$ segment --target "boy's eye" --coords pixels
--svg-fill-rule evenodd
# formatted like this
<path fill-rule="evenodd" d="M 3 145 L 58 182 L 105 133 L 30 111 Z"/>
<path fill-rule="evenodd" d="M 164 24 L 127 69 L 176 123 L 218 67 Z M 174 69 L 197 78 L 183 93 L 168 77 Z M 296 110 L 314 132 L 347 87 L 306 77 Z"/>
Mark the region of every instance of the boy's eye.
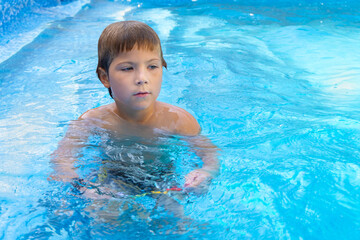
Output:
<path fill-rule="evenodd" d="M 155 69 L 159 67 L 156 65 L 150 65 L 149 68 L 151 69 Z"/>
<path fill-rule="evenodd" d="M 133 70 L 133 67 L 124 67 L 120 69 L 122 70 L 120 71 L 126 71 L 124 72 L 129 71 Z"/>

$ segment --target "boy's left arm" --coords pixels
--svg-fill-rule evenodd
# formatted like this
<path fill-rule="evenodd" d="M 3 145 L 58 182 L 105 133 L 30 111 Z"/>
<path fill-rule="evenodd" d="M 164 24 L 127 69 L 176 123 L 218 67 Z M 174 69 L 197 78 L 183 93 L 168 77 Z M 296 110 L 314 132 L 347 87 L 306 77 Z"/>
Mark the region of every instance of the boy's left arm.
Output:
<path fill-rule="evenodd" d="M 194 117 L 188 112 L 181 108 L 179 112 L 179 118 L 177 133 L 181 135 L 188 136 L 187 140 L 191 146 L 191 149 L 200 157 L 203 162 L 202 168 L 196 169 L 192 171 L 185 176 L 185 188 L 189 190 L 199 191 L 207 189 L 211 180 L 219 174 L 219 170 L 220 166 L 218 158 L 218 152 L 220 149 L 215 146 L 207 137 L 200 135 L 201 129 L 200 125 Z"/>
<path fill-rule="evenodd" d="M 207 188 L 211 180 L 219 174 L 219 168 L 220 166 L 218 158 L 218 153 L 219 149 L 207 138 L 203 136 L 199 135 L 198 136 L 190 137 L 188 140 L 196 154 L 200 157 L 203 162 L 202 168 L 196 169 L 191 172 L 185 176 L 185 188 L 192 189 L 190 188 L 201 189 Z"/>

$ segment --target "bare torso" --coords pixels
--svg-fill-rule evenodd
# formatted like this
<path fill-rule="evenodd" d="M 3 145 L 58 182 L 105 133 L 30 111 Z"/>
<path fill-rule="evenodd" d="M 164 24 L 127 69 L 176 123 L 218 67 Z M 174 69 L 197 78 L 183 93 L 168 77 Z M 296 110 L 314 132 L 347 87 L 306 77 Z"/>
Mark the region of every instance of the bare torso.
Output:
<path fill-rule="evenodd" d="M 156 101 L 155 110 L 146 122 L 142 123 L 127 121 L 120 117 L 117 113 L 117 108 L 115 103 L 113 103 L 89 110 L 80 116 L 79 120 L 84 119 L 89 120 L 98 127 L 108 130 L 119 136 L 132 136 L 151 137 L 159 131 L 174 134 L 188 135 L 191 136 L 199 134 L 200 130 L 200 126 L 191 114 L 181 108 L 165 103 Z"/>

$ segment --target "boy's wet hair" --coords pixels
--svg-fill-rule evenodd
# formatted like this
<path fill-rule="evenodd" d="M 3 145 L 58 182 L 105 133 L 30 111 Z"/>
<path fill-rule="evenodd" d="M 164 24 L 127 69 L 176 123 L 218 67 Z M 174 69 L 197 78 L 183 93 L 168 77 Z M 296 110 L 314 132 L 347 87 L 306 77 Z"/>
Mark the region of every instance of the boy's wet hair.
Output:
<path fill-rule="evenodd" d="M 148 50 L 152 51 L 159 48 L 162 65 L 167 69 L 167 64 L 163 57 L 163 54 L 159 37 L 156 33 L 151 27 L 144 23 L 136 21 L 123 21 L 119 22 L 116 22 L 109 25 L 104 29 L 99 39 L 98 44 L 98 64 L 96 72 L 100 80 L 100 74 L 99 67 L 105 70 L 108 75 L 110 65 L 113 60 L 119 53 L 131 51 L 135 46 L 139 49 L 144 50 Z M 110 96 L 112 97 L 112 93 L 110 88 L 108 88 Z"/>

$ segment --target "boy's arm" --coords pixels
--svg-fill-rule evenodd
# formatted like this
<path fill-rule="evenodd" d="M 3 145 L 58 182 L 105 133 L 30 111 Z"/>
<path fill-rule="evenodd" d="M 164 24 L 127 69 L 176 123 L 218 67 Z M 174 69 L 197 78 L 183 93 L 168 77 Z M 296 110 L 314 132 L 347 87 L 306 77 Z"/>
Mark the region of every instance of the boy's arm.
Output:
<path fill-rule="evenodd" d="M 185 188 L 197 188 L 206 187 L 212 178 L 218 175 L 220 166 L 218 158 L 218 153 L 219 149 L 209 139 L 204 136 L 200 135 L 201 128 L 196 119 L 189 113 L 181 108 L 182 119 L 178 133 L 182 135 L 189 136 L 187 140 L 190 144 L 193 151 L 200 157 L 203 162 L 203 166 L 199 169 L 195 169 L 185 176 Z"/>
<path fill-rule="evenodd" d="M 218 158 L 218 153 L 219 149 L 209 139 L 204 136 L 199 135 L 189 138 L 188 142 L 192 145 L 191 150 L 192 148 L 199 157 L 200 157 L 203 162 L 202 168 L 196 169 L 187 174 L 185 178 L 185 188 L 206 187 L 210 180 L 218 175 L 220 166 Z"/>
<path fill-rule="evenodd" d="M 65 135 L 63 139 L 59 142 L 58 147 L 51 155 L 51 161 L 54 172 L 50 177 L 52 179 L 65 182 L 69 182 L 78 177 L 74 164 L 77 160 L 78 155 L 80 151 L 87 139 L 89 135 L 87 128 L 87 122 L 81 119 L 70 122 L 66 135 Z"/>
<path fill-rule="evenodd" d="M 52 158 L 51 161 L 54 172 L 49 178 L 57 181 L 68 182 L 72 183 L 74 187 L 78 189 L 82 195 L 90 199 L 109 199 L 115 195 L 110 189 L 103 187 L 92 188 L 88 188 L 86 182 L 84 183 L 82 179 L 79 179 L 79 176 L 76 171 L 74 164 L 78 159 L 80 151 L 84 147 L 87 140 L 90 135 L 90 129 L 95 125 L 89 120 L 81 117 L 77 120 L 71 122 L 64 138 L 59 142 L 58 147 L 52 154 Z"/>

